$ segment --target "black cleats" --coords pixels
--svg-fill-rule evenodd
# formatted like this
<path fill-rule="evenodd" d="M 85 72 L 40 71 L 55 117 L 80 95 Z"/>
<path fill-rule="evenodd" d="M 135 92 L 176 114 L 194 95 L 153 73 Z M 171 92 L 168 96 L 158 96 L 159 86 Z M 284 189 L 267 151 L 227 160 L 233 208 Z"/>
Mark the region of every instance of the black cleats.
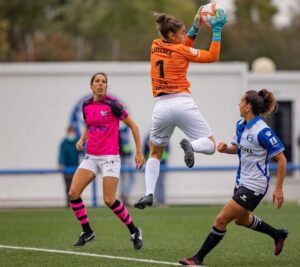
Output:
<path fill-rule="evenodd" d="M 288 237 L 288 230 L 285 228 L 283 229 L 278 230 L 278 235 L 276 239 L 275 240 L 275 246 L 274 255 L 277 256 L 280 254 L 283 248 L 285 239 Z"/>
<path fill-rule="evenodd" d="M 187 167 L 192 168 L 194 165 L 194 152 L 191 144 L 189 140 L 185 139 L 182 139 L 180 142 L 181 147 L 184 151 L 185 155 L 184 156 L 184 160 Z"/>
<path fill-rule="evenodd" d="M 143 231 L 139 228 L 137 229 L 139 230 L 135 233 L 131 235 L 131 240 L 133 243 L 134 249 L 137 250 L 141 249 L 143 245 L 142 232 Z"/>
<path fill-rule="evenodd" d="M 86 243 L 91 241 L 95 240 L 95 236 L 94 232 L 86 233 L 87 232 L 82 232 L 80 235 L 78 241 L 72 246 L 79 247 L 84 246 Z"/>
<path fill-rule="evenodd" d="M 152 206 L 153 202 L 153 194 L 148 194 L 150 195 L 147 195 L 139 199 L 139 201 L 134 204 L 134 207 L 139 209 L 143 209 L 147 206 Z"/>
<path fill-rule="evenodd" d="M 196 255 L 188 258 L 181 259 L 179 262 L 180 264 L 185 265 L 195 266 L 203 264 L 202 263 L 202 262 L 198 256 Z"/>

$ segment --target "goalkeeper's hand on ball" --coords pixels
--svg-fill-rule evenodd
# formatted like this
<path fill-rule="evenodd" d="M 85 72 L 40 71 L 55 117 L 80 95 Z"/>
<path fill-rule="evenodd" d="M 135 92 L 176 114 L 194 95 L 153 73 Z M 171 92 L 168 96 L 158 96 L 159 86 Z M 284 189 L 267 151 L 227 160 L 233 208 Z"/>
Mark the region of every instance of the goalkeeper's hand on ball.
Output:
<path fill-rule="evenodd" d="M 204 6 L 205 5 L 201 5 L 198 10 L 194 19 L 194 22 L 197 28 L 199 29 L 200 26 L 202 22 L 201 19 L 201 12 Z"/>
<path fill-rule="evenodd" d="M 221 32 L 224 26 L 227 22 L 228 21 L 227 16 L 224 11 L 223 9 L 216 9 L 215 14 L 215 16 L 212 16 L 209 21 L 210 24 L 213 30 L 213 41 L 220 41 L 221 39 Z"/>
<path fill-rule="evenodd" d="M 209 22 L 213 29 L 221 31 L 223 27 L 227 22 L 227 16 L 224 11 L 223 9 L 216 9 L 215 14 L 216 15 L 211 17 Z"/>
<path fill-rule="evenodd" d="M 195 39 L 200 27 L 201 23 L 201 11 L 203 7 L 204 6 L 200 6 L 200 7 L 197 12 L 192 25 L 190 29 L 188 30 L 187 34 L 190 38 Z"/>

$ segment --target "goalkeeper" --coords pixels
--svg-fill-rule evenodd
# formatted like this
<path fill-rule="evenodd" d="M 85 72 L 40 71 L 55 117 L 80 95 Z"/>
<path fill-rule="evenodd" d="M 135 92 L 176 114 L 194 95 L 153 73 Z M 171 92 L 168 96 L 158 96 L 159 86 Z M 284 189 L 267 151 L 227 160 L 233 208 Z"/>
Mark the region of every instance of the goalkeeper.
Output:
<path fill-rule="evenodd" d="M 154 15 L 160 36 L 160 38 L 154 40 L 151 49 L 151 69 L 152 91 L 155 100 L 155 104 L 152 117 L 152 125 L 150 133 L 150 154 L 146 164 L 145 173 L 146 194 L 135 205 L 136 208 L 142 209 L 153 204 L 153 196 L 156 184 L 159 176 L 160 164 L 164 149 L 167 145 L 176 126 L 183 131 L 187 138 L 181 140 L 180 144 L 184 152 L 184 159 L 187 166 L 191 168 L 194 164 L 194 152 L 210 155 L 215 152 L 215 141 L 211 130 L 195 102 L 191 96 L 190 83 L 187 79 L 187 70 L 190 62 L 201 63 L 210 63 L 218 61 L 220 52 L 221 42 L 221 33 L 223 27 L 227 21 L 227 17 L 223 10 L 217 10 L 217 16 L 211 18 L 210 22 L 213 34 L 209 51 L 192 48 L 201 23 L 200 17 L 201 7 L 197 13 L 192 26 L 186 34 L 185 26 L 182 21 L 169 15 L 162 13 L 155 13 Z"/>

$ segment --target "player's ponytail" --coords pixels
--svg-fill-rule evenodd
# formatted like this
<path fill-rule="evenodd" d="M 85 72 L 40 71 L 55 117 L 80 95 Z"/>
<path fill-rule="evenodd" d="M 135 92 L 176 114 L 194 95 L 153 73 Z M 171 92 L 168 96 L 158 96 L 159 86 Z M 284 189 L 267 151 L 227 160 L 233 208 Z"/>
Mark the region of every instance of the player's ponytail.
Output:
<path fill-rule="evenodd" d="M 266 89 L 263 89 L 259 91 L 258 94 L 260 96 L 263 98 L 263 104 L 264 102 L 263 109 L 263 113 L 265 116 L 269 116 L 272 112 L 277 110 L 278 108 L 278 103 L 275 98 L 274 96 L 271 92 Z"/>
<path fill-rule="evenodd" d="M 256 115 L 261 115 L 265 117 L 266 117 L 270 116 L 272 112 L 277 110 L 278 106 L 278 104 L 274 96 L 271 92 L 266 89 L 263 89 L 259 91 L 251 90 L 247 91 L 245 95 L 245 99 L 246 103 L 250 103 L 252 107 L 252 112 Z"/>
<path fill-rule="evenodd" d="M 164 13 L 159 13 L 155 12 L 154 14 L 155 20 L 157 24 L 162 24 L 166 19 L 167 15 Z"/>
<path fill-rule="evenodd" d="M 158 27 L 159 32 L 163 39 L 168 40 L 168 33 L 171 32 L 176 33 L 179 29 L 183 27 L 184 25 L 182 21 L 176 18 L 171 16 L 164 13 L 159 13 L 155 12 L 154 15 L 155 20 L 157 24 L 157 29 Z"/>

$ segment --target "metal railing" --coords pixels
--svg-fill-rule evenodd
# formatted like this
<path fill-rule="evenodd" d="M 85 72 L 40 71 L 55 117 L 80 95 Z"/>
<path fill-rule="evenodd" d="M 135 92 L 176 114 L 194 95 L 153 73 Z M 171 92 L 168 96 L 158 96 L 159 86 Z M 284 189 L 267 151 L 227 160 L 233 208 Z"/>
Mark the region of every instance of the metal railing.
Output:
<path fill-rule="evenodd" d="M 237 165 L 233 166 L 196 166 L 192 168 L 188 168 L 185 166 L 164 166 L 162 165 L 160 169 L 161 172 L 209 172 L 232 171 L 236 171 L 238 167 Z M 53 169 L 0 169 L 0 177 L 6 175 L 12 175 L 16 176 L 20 175 L 28 175 L 49 174 L 68 173 L 72 173 L 77 169 L 73 167 L 68 167 L 63 170 Z M 97 208 L 97 185 L 94 179 L 92 183 L 92 206 Z M 144 172 L 145 169 L 137 170 L 134 167 L 125 165 L 121 167 L 121 173 L 140 172 Z M 287 166 L 287 172 L 298 171 L 300 170 L 300 164 L 288 163 Z M 277 167 L 277 163 L 271 163 L 269 167 L 270 171 L 276 171 Z"/>

